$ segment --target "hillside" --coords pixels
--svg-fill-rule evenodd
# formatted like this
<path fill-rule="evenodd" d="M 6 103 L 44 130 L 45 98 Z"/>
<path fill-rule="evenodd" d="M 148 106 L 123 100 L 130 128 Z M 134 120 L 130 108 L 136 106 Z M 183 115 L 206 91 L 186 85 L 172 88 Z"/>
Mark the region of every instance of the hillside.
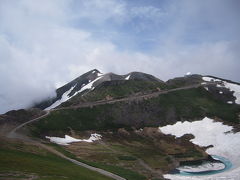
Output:
<path fill-rule="evenodd" d="M 90 97 L 87 97 L 87 101 L 90 100 L 96 100 L 103 99 L 108 97 L 111 98 L 115 98 L 119 97 L 128 96 L 138 92 L 142 92 L 149 91 L 155 89 L 160 86 L 164 86 L 162 81 L 155 77 L 151 75 L 143 73 L 138 72 L 134 72 L 124 75 L 118 75 L 113 73 L 101 74 L 99 70 L 94 69 L 80 76 L 72 81 L 61 87 L 56 90 L 56 97 L 51 98 L 43 101 L 39 103 L 34 106 L 36 108 L 44 109 L 48 110 L 56 107 L 67 101 L 69 103 L 73 97 L 78 96 L 77 101 L 86 101 L 85 96 L 94 92 L 95 92 L 95 88 L 99 90 L 94 95 L 90 95 Z"/>
<path fill-rule="evenodd" d="M 69 157 L 91 166 L 99 168 L 115 174 L 129 180 L 136 180 L 149 178 L 156 179 L 164 179 L 163 175 L 172 171 L 184 164 L 209 164 L 222 166 L 221 161 L 214 159 L 205 152 L 212 148 L 211 143 L 201 147 L 191 141 L 196 137 L 191 134 L 186 133 L 182 136 L 177 138 L 171 135 L 165 134 L 158 129 L 160 127 L 173 125 L 179 122 L 194 122 L 208 117 L 232 127 L 234 132 L 239 132 L 240 110 L 239 100 L 240 84 L 231 81 L 211 76 L 191 75 L 171 79 L 165 82 L 151 75 L 139 72 L 134 72 L 124 75 L 119 75 L 112 73 L 103 74 L 95 69 L 82 75 L 56 90 L 56 97 L 44 100 L 33 107 L 43 109 L 12 111 L 0 116 L 2 120 L 1 127 L 11 124 L 5 133 L 15 126 L 20 127 L 10 132 L 12 137 L 18 137 L 22 140 L 42 142 Z M 21 123 L 30 121 L 26 125 L 22 128 Z"/>

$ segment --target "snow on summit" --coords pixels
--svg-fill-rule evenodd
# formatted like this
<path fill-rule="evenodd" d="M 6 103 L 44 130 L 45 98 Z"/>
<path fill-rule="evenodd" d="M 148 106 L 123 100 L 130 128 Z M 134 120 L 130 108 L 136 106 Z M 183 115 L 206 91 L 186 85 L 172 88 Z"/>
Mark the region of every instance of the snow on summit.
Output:
<path fill-rule="evenodd" d="M 98 81 L 101 77 L 102 79 L 102 76 L 99 76 L 99 77 L 92 81 L 89 81 L 89 83 L 81 88 L 81 90 L 76 93 L 84 92 L 83 91 L 88 89 L 92 90 L 96 87 L 93 86 L 94 82 Z"/>
<path fill-rule="evenodd" d="M 125 80 L 129 80 L 129 79 L 131 75 L 128 75 L 125 79 Z"/>
<path fill-rule="evenodd" d="M 77 85 L 77 83 L 73 86 L 61 96 L 61 98 L 55 102 L 50 106 L 46 108 L 45 109 L 45 110 L 49 110 L 54 108 L 58 106 L 62 103 L 65 102 L 75 96 L 79 93 L 80 93 L 86 90 L 94 90 L 95 86 L 94 88 L 93 84 L 104 76 L 105 75 L 101 73 L 97 73 L 97 75 L 96 79 L 92 80 L 89 79 L 87 84 L 82 84 L 81 89 L 77 91 L 72 95 L 71 96 L 68 94 L 72 94 L 71 93 Z M 96 73 L 95 69 L 93 72 L 92 70 L 92 74 L 95 74 Z"/>
<path fill-rule="evenodd" d="M 62 103 L 70 99 L 72 97 L 69 96 L 70 92 L 74 89 L 75 86 L 74 86 L 71 88 L 62 95 L 61 99 L 60 99 L 55 102 L 50 106 L 46 108 L 45 109 L 45 110 L 49 110 L 54 108 L 58 106 Z"/>

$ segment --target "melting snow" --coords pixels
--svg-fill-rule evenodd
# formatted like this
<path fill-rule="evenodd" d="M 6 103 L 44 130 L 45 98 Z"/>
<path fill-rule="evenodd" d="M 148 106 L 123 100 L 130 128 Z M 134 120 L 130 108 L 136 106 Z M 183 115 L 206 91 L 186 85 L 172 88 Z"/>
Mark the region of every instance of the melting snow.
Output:
<path fill-rule="evenodd" d="M 86 85 L 82 88 L 80 89 L 82 90 L 78 91 L 78 93 L 83 91 L 89 89 L 93 90 L 94 89 L 93 84 L 95 82 L 101 78 L 103 77 L 101 76 L 97 78 Z"/>
<path fill-rule="evenodd" d="M 98 77 L 103 76 L 103 73 L 97 73 L 97 75 Z"/>
<path fill-rule="evenodd" d="M 73 97 L 79 93 L 85 91 L 83 90 L 90 89 L 92 90 L 96 87 L 93 87 L 93 83 L 97 81 L 98 80 L 104 76 L 101 76 L 103 75 L 99 76 L 94 80 L 93 81 L 89 80 L 89 83 L 87 85 L 83 84 L 82 83 L 82 88 L 78 91 L 73 94 L 72 96 L 68 96 L 72 90 L 73 90 L 76 85 L 71 88 L 62 95 L 61 99 L 60 99 L 55 102 L 50 106 L 46 108 L 45 109 L 45 110 L 49 110 L 54 108 L 58 106 L 62 103 L 68 100 Z"/>
<path fill-rule="evenodd" d="M 217 84 L 217 87 L 225 87 L 229 89 L 234 92 L 233 94 L 236 98 L 236 99 L 235 103 L 240 104 L 240 85 L 232 83 L 230 83 L 226 81 L 222 81 L 219 79 L 207 77 L 203 77 L 201 78 L 205 81 L 212 82 L 222 82 L 222 84 Z"/>
<path fill-rule="evenodd" d="M 73 96 L 72 97 L 79 93 L 83 92 L 84 90 L 91 89 L 92 90 L 96 87 L 93 87 L 93 83 L 100 79 L 101 78 L 103 77 L 101 76 L 92 81 L 89 80 L 90 83 L 86 84 L 88 85 L 83 84 L 81 89 L 79 91 L 75 92 Z"/>
<path fill-rule="evenodd" d="M 129 79 L 131 75 L 128 75 L 125 79 L 125 80 L 129 80 Z"/>
<path fill-rule="evenodd" d="M 92 133 L 89 139 L 78 139 L 71 137 L 67 135 L 65 135 L 65 138 L 55 137 L 51 137 L 47 136 L 45 137 L 51 141 L 51 142 L 61 145 L 69 145 L 70 143 L 77 142 L 93 142 L 101 139 L 102 136 L 100 134 L 94 133 L 93 135 Z"/>
<path fill-rule="evenodd" d="M 209 180 L 226 179 L 239 180 L 240 174 L 240 163 L 239 159 L 240 155 L 240 133 L 235 133 L 235 134 L 231 132 L 232 128 L 231 126 L 224 125 L 220 122 L 216 122 L 209 118 L 204 118 L 203 120 L 192 122 L 178 122 L 173 125 L 169 125 L 159 128 L 163 133 L 175 135 L 176 137 L 180 137 L 185 134 L 189 133 L 193 134 L 196 138 L 190 140 L 195 144 L 202 146 L 206 146 L 213 145 L 214 147 L 207 149 L 207 153 L 224 157 L 230 160 L 233 165 L 232 169 L 219 174 L 202 176 L 198 177 L 196 176 L 186 177 L 188 176 L 170 175 L 171 174 L 165 175 L 165 178 L 176 180 L 189 180 L 187 179 L 196 180 L 200 179 L 203 180 Z"/>
<path fill-rule="evenodd" d="M 209 77 L 202 77 L 203 80 L 209 82 L 221 82 L 221 80 Z"/>
<path fill-rule="evenodd" d="M 45 110 L 49 110 L 54 108 L 58 106 L 62 103 L 70 99 L 71 97 L 70 98 L 69 93 L 73 90 L 75 86 L 72 87 L 62 95 L 61 99 L 60 99 L 55 102 L 50 106 L 46 108 L 45 109 Z"/>

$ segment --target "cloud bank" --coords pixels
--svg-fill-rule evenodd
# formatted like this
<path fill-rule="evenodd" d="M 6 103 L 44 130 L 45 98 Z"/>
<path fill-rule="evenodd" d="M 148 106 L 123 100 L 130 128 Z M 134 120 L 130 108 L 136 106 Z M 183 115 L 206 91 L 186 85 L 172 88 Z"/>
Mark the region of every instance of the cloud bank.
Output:
<path fill-rule="evenodd" d="M 40 1 L 22 0 L 1 0 L 0 5 L 0 80 L 1 87 L 0 94 L 0 114 L 12 109 L 29 107 L 33 103 L 50 96 L 54 96 L 55 87 L 63 84 L 91 69 L 96 68 L 103 72 L 112 72 L 123 74 L 133 71 L 141 71 L 152 74 L 164 80 L 177 76 L 181 76 L 188 72 L 214 75 L 233 80 L 239 81 L 240 53 L 240 24 L 239 20 L 240 14 L 240 3 L 235 0 L 209 0 L 185 0 L 181 1 L 167 0 L 153 0 L 149 1 L 135 0 L 131 1 L 123 0 L 44 0 Z"/>

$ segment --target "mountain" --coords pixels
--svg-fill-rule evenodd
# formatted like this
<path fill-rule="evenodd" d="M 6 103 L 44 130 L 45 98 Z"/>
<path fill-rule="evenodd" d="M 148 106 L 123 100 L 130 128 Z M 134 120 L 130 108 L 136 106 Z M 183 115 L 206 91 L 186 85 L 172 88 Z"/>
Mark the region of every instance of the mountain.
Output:
<path fill-rule="evenodd" d="M 57 177 L 58 172 L 54 171 L 55 165 L 59 168 L 66 165 L 48 155 L 46 151 L 54 152 L 62 158 L 67 156 L 67 160 L 80 164 L 91 169 L 98 168 L 130 180 L 163 179 L 167 178 L 178 179 L 178 174 L 197 175 L 207 173 L 215 173 L 217 178 L 224 177 L 218 172 L 224 173 L 228 169 L 235 168 L 233 172 L 225 176 L 235 180 L 240 173 L 240 165 L 238 161 L 240 145 L 239 141 L 240 135 L 240 83 L 208 75 L 189 74 L 185 76 L 171 79 L 165 82 L 151 75 L 140 72 L 132 72 L 125 75 L 119 75 L 112 73 L 104 74 L 95 69 L 82 75 L 56 90 L 56 97 L 48 99 L 35 105 L 34 109 L 13 111 L 0 116 L 0 138 L 4 145 L 0 147 L 0 164 L 5 164 L 7 168 L 18 172 L 27 171 L 42 177 L 40 173 L 34 169 L 29 170 L 24 159 L 29 157 L 29 153 L 34 153 L 30 157 L 32 163 L 39 165 L 44 171 L 53 172 L 51 176 L 62 178 L 61 172 Z M 10 162 L 17 158 L 24 168 L 20 170 Z M 17 144 L 11 138 L 19 138 L 23 144 Z M 71 169 L 67 169 L 67 177 L 72 177 Z M 45 164 L 49 164 L 50 171 L 43 168 Z M 1 133 L 9 138 L 1 139 Z M 45 159 L 44 165 L 40 164 Z M 8 156 L 4 156 L 9 150 Z M 27 174 L 29 178 L 33 174 Z M 99 176 L 95 174 L 93 179 Z M 31 146 L 26 146 L 29 142 Z M 32 146 L 36 144 L 37 148 Z M 114 179 L 122 179 L 118 177 Z"/>
<path fill-rule="evenodd" d="M 102 75 L 98 70 L 94 69 L 80 76 L 72 81 L 61 87 L 56 90 L 56 97 L 50 98 L 52 99 L 47 99 L 35 105 L 36 108 L 45 109 L 49 109 L 54 108 L 61 104 L 61 103 L 66 101 L 77 94 L 78 93 L 82 92 L 89 89 L 94 88 L 93 83 L 99 79 Z"/>
<path fill-rule="evenodd" d="M 186 120 L 191 121 L 202 118 L 206 116 L 211 117 L 217 117 L 229 123 L 235 123 L 239 122 L 239 115 L 238 115 L 240 100 L 240 87 L 239 83 L 211 76 L 193 75 L 187 75 L 183 77 L 178 77 L 164 82 L 157 78 L 151 75 L 139 72 L 134 72 L 124 75 L 118 75 L 113 73 L 101 74 L 98 70 L 94 69 L 80 76 L 67 84 L 56 90 L 57 97 L 45 101 L 35 106 L 46 110 L 53 109 L 60 110 L 57 112 L 52 112 L 49 117 L 51 121 L 58 121 L 63 120 L 63 122 L 53 127 L 46 125 L 42 127 L 38 130 L 40 134 L 50 132 L 57 129 L 63 129 L 67 126 L 73 127 L 78 130 L 103 129 L 114 127 L 122 127 L 129 126 L 138 128 L 142 128 L 148 126 L 160 126 L 174 123 L 178 121 Z M 87 118 L 90 123 L 75 124 Z M 67 120 L 69 116 L 73 121 L 69 122 L 65 122 L 64 118 Z M 79 109 L 72 117 L 73 109 Z M 80 108 L 81 106 L 85 108 L 83 112 Z M 110 102 L 113 105 L 109 106 Z M 232 106 L 227 105 L 232 103 Z M 87 117 L 84 116 L 89 113 Z"/>
<path fill-rule="evenodd" d="M 56 97 L 48 99 L 36 104 L 33 108 L 38 108 L 48 110 L 55 108 L 65 106 L 63 107 L 71 106 L 79 104 L 86 102 L 97 101 L 107 99 L 113 99 L 126 97 L 131 95 L 144 94 L 153 92 L 157 90 L 164 90 L 184 87 L 191 86 L 197 84 L 201 84 L 216 98 L 227 103 L 239 103 L 239 83 L 230 81 L 228 80 L 211 76 L 193 75 L 187 75 L 183 77 L 179 77 L 169 80 L 165 82 L 151 75 L 145 73 L 139 72 L 132 72 L 125 75 L 119 75 L 112 73 L 108 73 L 104 74 L 97 70 L 98 69 L 93 69 L 61 87 L 56 90 Z"/>
<path fill-rule="evenodd" d="M 151 75 L 139 72 L 132 72 L 128 74 L 124 75 L 119 75 L 112 73 L 103 74 L 99 71 L 96 69 L 94 69 L 82 75 L 70 82 L 61 87 L 56 90 L 56 97 L 50 98 L 52 99 L 47 99 L 39 103 L 34 106 L 36 108 L 44 109 L 48 110 L 54 108 L 58 106 L 62 103 L 66 101 L 79 94 L 86 94 L 90 91 L 92 91 L 98 86 L 105 82 L 124 81 L 130 80 L 135 81 L 140 81 L 157 82 L 162 83 L 164 82 L 155 77 Z"/>

